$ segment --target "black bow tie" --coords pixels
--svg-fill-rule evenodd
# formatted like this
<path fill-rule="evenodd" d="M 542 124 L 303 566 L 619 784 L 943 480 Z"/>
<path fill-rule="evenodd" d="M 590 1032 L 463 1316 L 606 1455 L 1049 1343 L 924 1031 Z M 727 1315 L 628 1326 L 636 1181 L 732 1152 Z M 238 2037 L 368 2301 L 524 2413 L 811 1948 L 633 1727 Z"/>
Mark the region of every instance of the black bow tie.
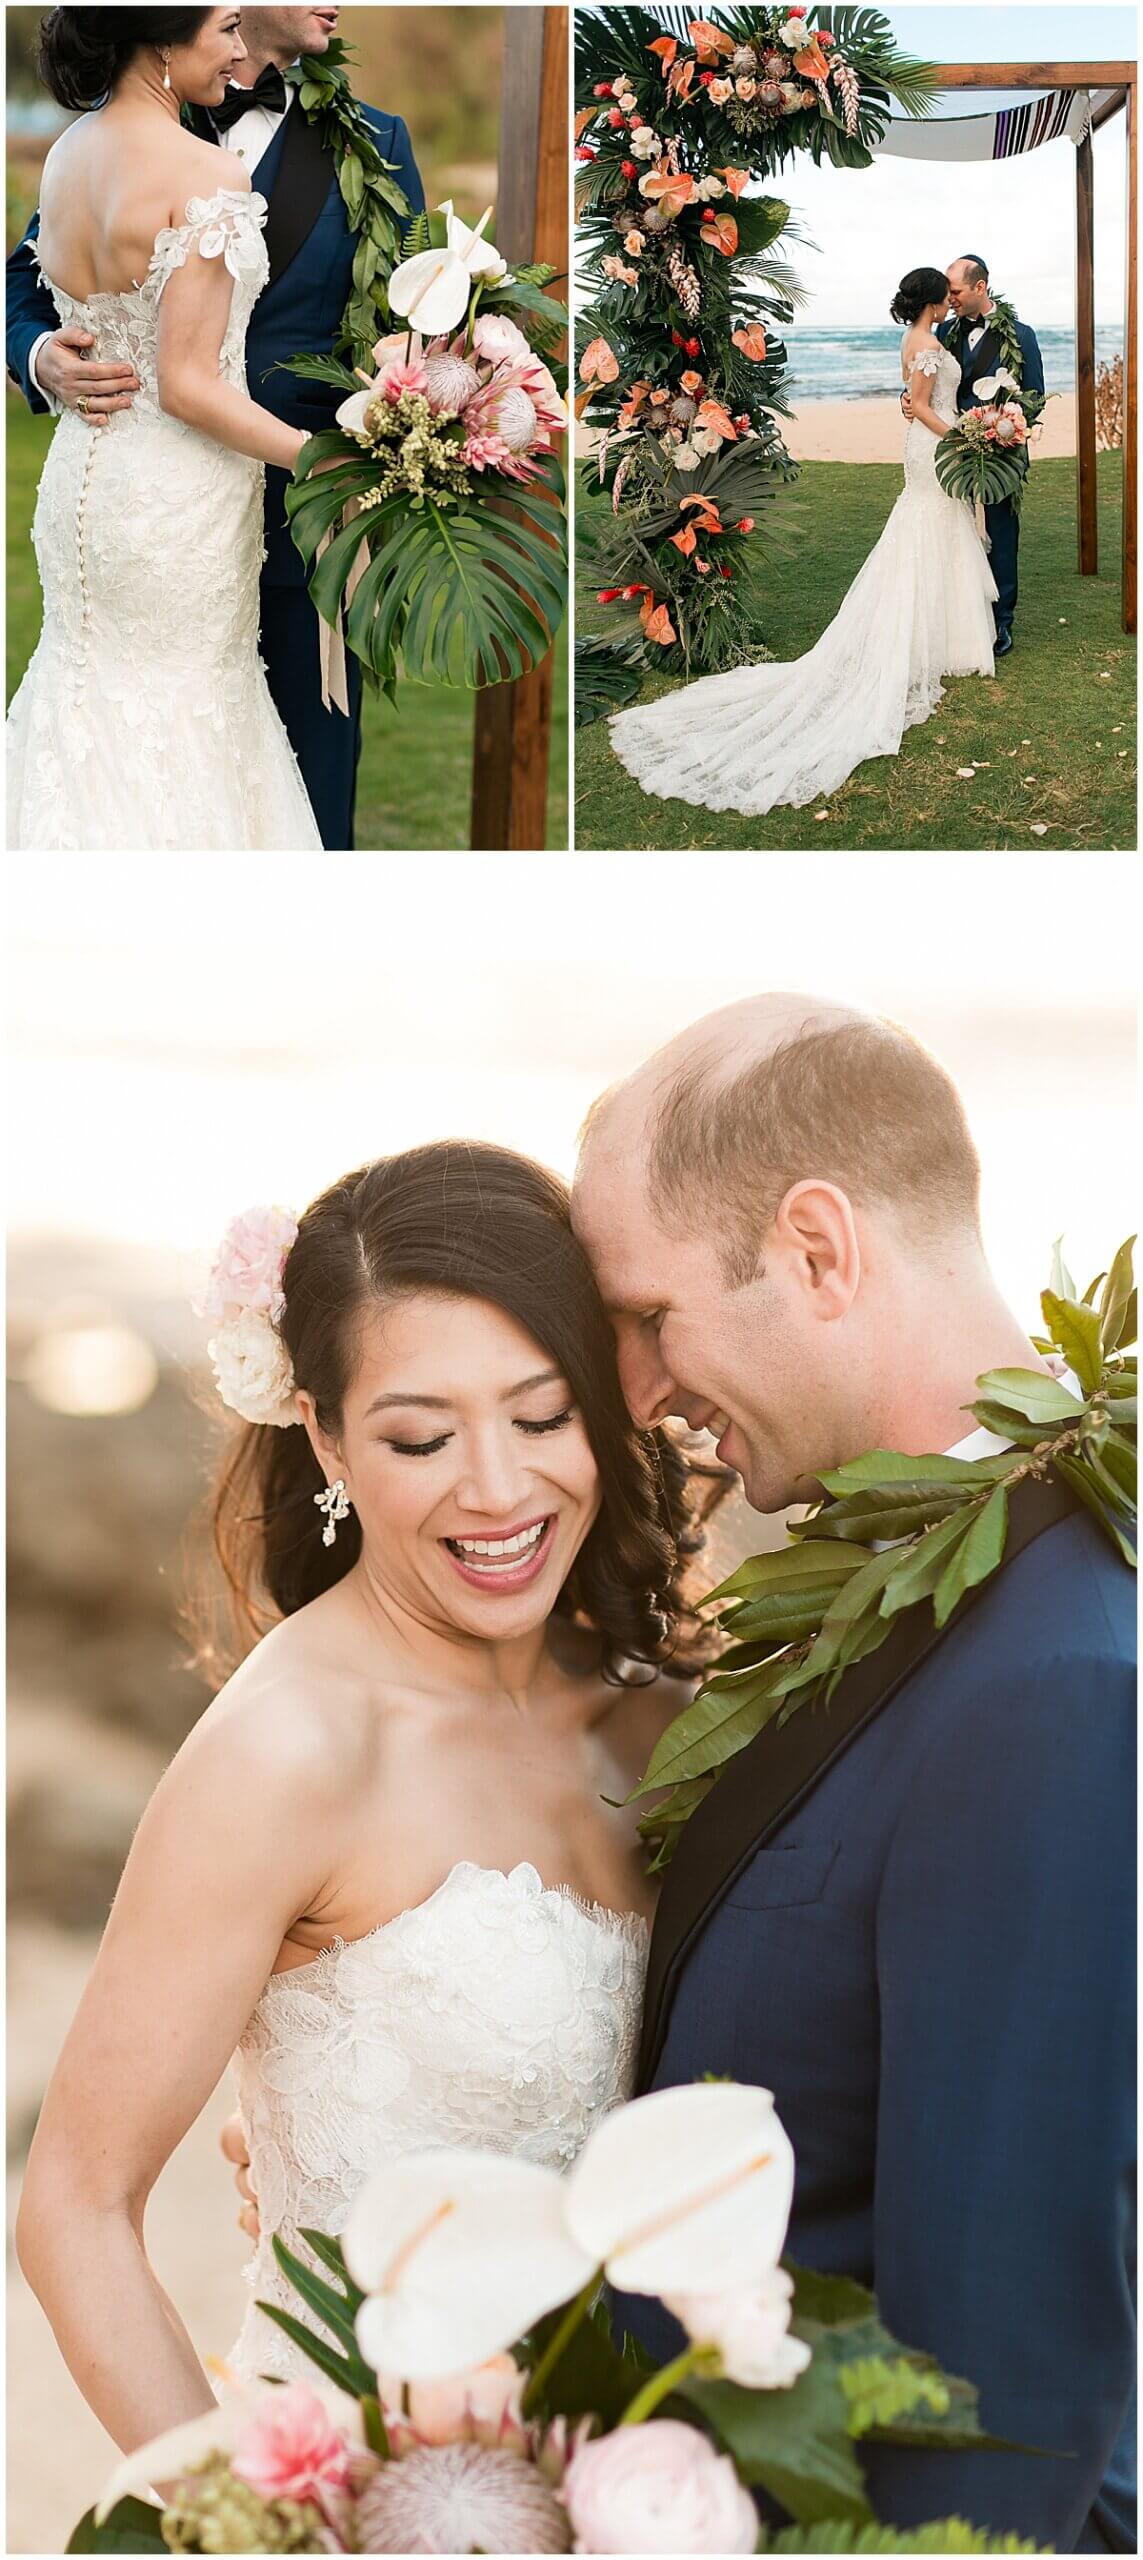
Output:
<path fill-rule="evenodd" d="M 262 70 L 251 89 L 230 85 L 220 105 L 211 107 L 209 111 L 217 132 L 226 132 L 254 106 L 273 112 L 284 113 L 287 101 L 287 87 L 281 70 L 275 64 L 268 64 Z"/>

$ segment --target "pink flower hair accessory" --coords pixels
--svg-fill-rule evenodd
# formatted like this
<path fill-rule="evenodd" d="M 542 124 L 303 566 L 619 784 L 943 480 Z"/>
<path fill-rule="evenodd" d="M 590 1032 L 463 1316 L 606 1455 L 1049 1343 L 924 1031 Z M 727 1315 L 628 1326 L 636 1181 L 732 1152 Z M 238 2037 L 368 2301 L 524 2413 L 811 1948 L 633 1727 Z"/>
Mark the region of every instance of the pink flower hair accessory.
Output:
<path fill-rule="evenodd" d="M 283 1278 L 285 1263 L 299 1230 L 294 1213 L 278 1206 L 259 1206 L 241 1213 L 227 1227 L 202 1297 L 194 1302 L 195 1312 L 214 1322 L 215 1330 L 207 1346 L 222 1402 L 250 1423 L 290 1427 L 297 1419 L 292 1363 L 277 1328 L 285 1305 Z"/>

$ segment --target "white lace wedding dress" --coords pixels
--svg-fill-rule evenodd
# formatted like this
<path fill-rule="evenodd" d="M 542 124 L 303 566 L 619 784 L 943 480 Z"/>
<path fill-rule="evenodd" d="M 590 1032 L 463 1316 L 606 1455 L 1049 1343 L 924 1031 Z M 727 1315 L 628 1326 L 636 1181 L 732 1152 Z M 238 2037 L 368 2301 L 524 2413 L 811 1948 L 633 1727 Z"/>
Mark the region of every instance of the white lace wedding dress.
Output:
<path fill-rule="evenodd" d="M 164 286 L 189 256 L 222 257 L 233 280 L 231 309 L 218 363 L 223 379 L 245 392 L 244 345 L 250 313 L 267 277 L 264 197 L 226 188 L 209 199 L 191 198 L 183 225 L 159 232 L 146 277 L 128 291 L 75 300 L 42 271 L 64 324 L 94 333 L 93 359 L 130 361 L 142 385 L 130 405 L 97 429 L 69 409 L 55 428 L 39 486 L 33 532 L 44 602 L 43 632 L 8 716 L 9 848 L 19 850 L 320 850 L 317 825 L 258 657 L 259 580 L 263 551 L 263 466 L 165 413 L 159 406 L 157 372 L 159 317 Z"/>
<path fill-rule="evenodd" d="M 291 2377 L 314 2370 L 300 2349 L 256 2307 L 259 2297 L 310 2320 L 272 2254 L 275 2231 L 294 2249 L 300 2227 L 338 2235 L 359 2189 L 374 2169 L 412 2150 L 441 2144 L 487 2148 L 558 2168 L 572 2161 L 599 2117 L 631 2094 L 637 2056 L 648 1939 L 646 1922 L 586 1903 L 567 1889 L 544 1887 L 534 1867 L 521 1863 L 507 1873 L 463 1861 L 430 1897 L 357 1941 L 335 1944 L 310 1963 L 271 1977 L 243 2036 L 235 2067 L 263 2234 L 247 2273 L 252 2298 L 230 2366 L 238 2374 Z"/>
<path fill-rule="evenodd" d="M 629 708 L 612 718 L 609 732 L 618 757 L 646 792 L 718 811 L 763 814 L 776 805 L 799 806 L 835 790 L 864 759 L 897 754 L 905 728 L 927 719 L 943 697 L 943 676 L 993 673 L 995 583 L 968 507 L 946 495 L 935 475 L 937 439 L 924 423 L 913 421 L 905 437 L 905 487 L 834 619 L 811 650 L 796 661 L 745 666 L 671 692 L 649 706 Z M 960 367 L 944 351 L 917 355 L 909 369 L 933 377 L 932 407 L 951 426 L 956 420 Z"/>

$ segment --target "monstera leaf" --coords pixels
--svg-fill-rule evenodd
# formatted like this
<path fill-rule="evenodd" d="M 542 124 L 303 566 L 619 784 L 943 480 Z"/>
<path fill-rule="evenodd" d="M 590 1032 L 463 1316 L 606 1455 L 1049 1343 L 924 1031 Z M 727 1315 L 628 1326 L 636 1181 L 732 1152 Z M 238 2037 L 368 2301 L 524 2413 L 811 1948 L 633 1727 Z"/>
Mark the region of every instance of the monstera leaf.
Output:
<path fill-rule="evenodd" d="M 345 614 L 345 638 L 372 677 L 389 690 L 401 674 L 411 681 L 474 690 L 522 677 L 548 653 L 566 608 L 567 562 L 563 471 L 550 453 L 535 480 L 522 484 L 488 472 L 471 498 L 445 509 L 430 500 L 418 511 L 401 495 L 369 509 L 335 532 L 346 496 L 362 495 L 375 481 L 375 467 L 363 456 L 289 488 L 286 509 L 303 559 L 316 561 L 310 581 L 312 601 L 327 621 L 335 622 L 363 543 L 370 557 Z M 301 466 L 346 449 L 341 435 L 316 436 L 301 458 Z M 322 535 L 331 532 L 329 547 L 316 558 Z"/>

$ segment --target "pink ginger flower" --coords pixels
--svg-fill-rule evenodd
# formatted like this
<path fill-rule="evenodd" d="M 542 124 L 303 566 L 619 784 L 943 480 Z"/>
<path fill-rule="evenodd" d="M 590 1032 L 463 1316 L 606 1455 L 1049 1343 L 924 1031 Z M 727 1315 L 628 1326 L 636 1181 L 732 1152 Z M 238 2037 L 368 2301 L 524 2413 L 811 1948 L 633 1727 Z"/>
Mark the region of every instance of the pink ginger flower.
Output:
<path fill-rule="evenodd" d="M 321 2501 L 326 2493 L 344 2491 L 350 2482 L 350 2457 L 348 2445 L 333 2423 L 323 2403 L 306 2382 L 299 2382 L 272 2390 L 231 2454 L 231 2469 L 265 2500 Z"/>
<path fill-rule="evenodd" d="M 298 1233 L 298 1223 L 292 1212 L 279 1207 L 257 1206 L 242 1213 L 229 1224 L 212 1267 L 205 1292 L 195 1306 L 196 1313 L 218 1324 L 234 1313 L 247 1310 L 265 1312 L 275 1324 L 285 1307 L 282 1279 L 284 1263 Z"/>

